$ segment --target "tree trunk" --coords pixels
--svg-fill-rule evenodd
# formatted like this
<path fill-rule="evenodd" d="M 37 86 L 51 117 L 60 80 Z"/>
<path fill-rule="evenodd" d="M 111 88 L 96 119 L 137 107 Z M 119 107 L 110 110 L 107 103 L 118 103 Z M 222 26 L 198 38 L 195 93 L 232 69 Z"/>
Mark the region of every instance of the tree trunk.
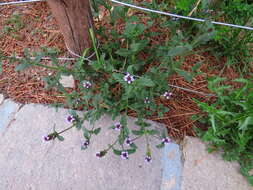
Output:
<path fill-rule="evenodd" d="M 61 32 L 64 36 L 65 44 L 69 50 L 78 55 L 82 55 L 83 51 L 87 48 L 90 48 L 92 44 L 89 35 L 89 28 L 93 28 L 93 23 L 89 0 L 48 0 L 48 3 L 52 11 L 53 15 L 56 19 L 59 25 Z"/>

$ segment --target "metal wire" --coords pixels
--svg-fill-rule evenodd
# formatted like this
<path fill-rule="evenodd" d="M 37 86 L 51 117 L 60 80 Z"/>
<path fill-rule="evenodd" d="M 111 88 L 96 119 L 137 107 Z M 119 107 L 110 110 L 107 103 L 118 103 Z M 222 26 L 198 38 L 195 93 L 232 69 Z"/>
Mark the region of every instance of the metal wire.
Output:
<path fill-rule="evenodd" d="M 145 8 L 138 6 L 126 3 L 121 2 L 116 0 L 109 0 L 115 3 L 123 5 L 129 7 L 137 9 L 144 11 L 151 12 L 163 15 L 179 18 L 190 20 L 201 22 L 206 22 L 207 20 L 196 18 L 185 16 L 169 13 L 156 10 Z M 221 25 L 233 27 L 238 28 L 250 30 L 253 30 L 253 27 L 243 26 L 232 24 L 225 23 L 221 22 L 211 21 L 210 22 L 217 25 Z"/>
<path fill-rule="evenodd" d="M 163 15 L 170 16 L 172 17 L 179 18 L 196 21 L 201 22 L 205 22 L 208 20 L 198 18 L 194 18 L 192 17 L 179 15 L 166 12 L 164 12 L 156 10 L 146 8 L 123 2 L 115 0 L 109 0 L 114 3 L 115 3 L 129 7 L 137 9 L 148 12 L 151 12 Z M 244 26 L 232 24 L 220 22 L 213 21 L 209 21 L 212 23 L 217 25 L 221 25 L 226 26 L 238 28 L 249 30 L 253 30 L 253 27 Z M 38 2 L 43 1 L 47 1 L 45 0 L 27 0 L 23 1 L 18 1 L 10 2 L 0 3 L 0 6 L 5 5 L 10 5 L 26 3 Z"/>

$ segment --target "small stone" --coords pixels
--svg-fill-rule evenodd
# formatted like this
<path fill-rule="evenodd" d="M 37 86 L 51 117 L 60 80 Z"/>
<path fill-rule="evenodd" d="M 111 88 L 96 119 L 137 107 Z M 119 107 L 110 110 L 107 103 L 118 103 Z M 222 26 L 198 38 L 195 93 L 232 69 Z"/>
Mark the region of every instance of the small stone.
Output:
<path fill-rule="evenodd" d="M 4 97 L 1 93 L 0 95 L 0 104 L 2 104 L 4 100 Z"/>
<path fill-rule="evenodd" d="M 74 83 L 74 79 L 72 75 L 68 76 L 61 76 L 61 78 L 59 82 L 61 83 L 63 87 L 68 88 L 74 88 L 75 84 Z"/>

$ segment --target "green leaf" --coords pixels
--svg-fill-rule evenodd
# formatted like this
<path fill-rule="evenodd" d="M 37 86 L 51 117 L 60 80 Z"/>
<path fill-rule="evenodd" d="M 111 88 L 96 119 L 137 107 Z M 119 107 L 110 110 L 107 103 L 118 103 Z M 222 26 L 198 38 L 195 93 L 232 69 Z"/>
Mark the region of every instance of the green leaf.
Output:
<path fill-rule="evenodd" d="M 160 132 L 154 129 L 150 130 L 145 131 L 150 135 L 160 134 L 158 133 Z"/>
<path fill-rule="evenodd" d="M 20 71 L 26 69 L 31 66 L 33 65 L 31 64 L 25 63 L 21 63 L 23 64 L 20 64 L 15 67 L 15 71 Z"/>
<path fill-rule="evenodd" d="M 3 71 L 2 62 L 0 62 L 0 73 L 1 75 Z"/>
<path fill-rule="evenodd" d="M 192 77 L 191 73 L 185 71 L 180 69 L 176 69 L 176 71 L 179 75 L 184 77 L 184 79 L 188 82 L 192 82 L 193 75 Z"/>
<path fill-rule="evenodd" d="M 122 49 L 117 50 L 115 53 L 123 57 L 127 57 L 131 55 L 132 55 L 132 51 L 124 48 L 120 48 Z"/>
<path fill-rule="evenodd" d="M 216 131 L 215 118 L 213 114 L 211 116 L 210 114 L 210 119 L 212 126 L 212 127 L 215 133 Z"/>
<path fill-rule="evenodd" d="M 113 149 L 114 154 L 117 155 L 121 155 L 121 153 L 122 151 L 115 149 Z"/>
<path fill-rule="evenodd" d="M 64 141 L 64 137 L 59 135 L 56 136 L 59 141 Z"/>
<path fill-rule="evenodd" d="M 154 82 L 150 79 L 145 77 L 141 77 L 141 78 L 137 80 L 137 83 L 141 86 L 151 87 L 155 86 Z"/>
<path fill-rule="evenodd" d="M 136 135 L 140 136 L 138 135 L 143 135 L 144 133 L 145 132 L 141 130 L 137 131 L 139 130 L 132 130 L 132 134 Z"/>
<path fill-rule="evenodd" d="M 162 143 L 155 146 L 158 148 L 163 148 L 165 146 L 164 143 Z"/>
<path fill-rule="evenodd" d="M 253 125 L 253 117 L 252 116 L 248 116 L 250 117 L 246 117 L 242 122 L 240 122 L 239 126 L 239 130 L 247 130 L 247 128 L 249 125 Z"/>
<path fill-rule="evenodd" d="M 192 51 L 192 47 L 188 45 L 184 46 L 177 46 L 169 51 L 167 55 L 170 56 L 178 56 L 185 55 L 190 52 Z"/>
<path fill-rule="evenodd" d="M 128 154 L 132 154 L 136 152 L 136 149 L 127 149 L 126 152 L 127 150 Z"/>
<path fill-rule="evenodd" d="M 99 133 L 101 130 L 101 128 L 96 128 L 98 129 L 93 130 L 93 132 L 95 135 L 99 134 Z"/>

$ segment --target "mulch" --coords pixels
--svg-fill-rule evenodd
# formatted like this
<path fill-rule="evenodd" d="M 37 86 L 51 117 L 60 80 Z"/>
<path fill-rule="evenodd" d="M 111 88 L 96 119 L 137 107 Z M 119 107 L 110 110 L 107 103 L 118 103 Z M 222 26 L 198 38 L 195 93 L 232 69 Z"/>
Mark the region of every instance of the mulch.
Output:
<path fill-rule="evenodd" d="M 46 3 L 33 3 L 20 6 L 8 6 L 0 7 L 0 32 L 6 24 L 6 21 L 14 14 L 19 14 L 23 23 L 24 27 L 18 31 L 13 33 L 16 35 L 6 34 L 0 40 L 0 53 L 9 56 L 15 53 L 17 56 L 23 56 L 23 50 L 27 48 L 32 51 L 38 51 L 41 46 L 56 48 L 60 51 L 59 56 L 66 57 L 71 57 L 65 47 L 63 38 L 55 20 L 52 16 Z M 3 72 L 0 76 L 0 93 L 10 98 L 15 101 L 23 103 L 34 103 L 49 104 L 59 102 L 64 102 L 64 98 L 52 90 L 48 91 L 44 89 L 45 86 L 42 78 L 54 73 L 48 70 L 34 67 L 25 71 L 15 73 L 14 69 L 17 63 L 11 63 L 3 61 Z M 204 116 L 193 99 L 197 99 L 206 102 L 211 103 L 216 99 L 174 88 L 171 88 L 173 96 L 170 100 L 156 100 L 168 107 L 170 111 L 162 117 L 154 117 L 148 118 L 164 124 L 169 130 L 169 134 L 174 137 L 179 139 L 187 135 L 195 136 L 194 127 L 202 127 L 197 120 L 192 120 L 191 117 L 196 114 L 200 118 Z M 182 66 L 183 70 L 190 71 L 194 63 L 203 62 L 200 70 L 203 74 L 195 76 L 191 83 L 185 81 L 183 77 L 175 74 L 168 79 L 168 83 L 174 85 L 206 93 L 210 93 L 207 86 L 206 76 L 210 76 L 219 75 L 221 67 L 224 63 L 225 59 L 218 60 L 206 53 L 187 56 Z M 223 75 L 230 79 L 240 76 L 234 70 L 228 67 L 224 69 Z M 95 20 L 95 26 L 103 25 L 101 26 L 109 27 L 106 20 L 106 13 L 102 11 L 101 17 L 105 19 Z M 154 44 L 169 36 L 161 34 L 160 39 L 152 39 Z M 123 30 L 123 24 L 119 21 L 117 30 Z M 129 115 L 135 116 L 135 112 L 129 112 Z M 160 30 L 154 27 L 153 30 Z M 103 38 L 99 38 L 103 42 Z M 48 63 L 44 61 L 46 65 Z"/>

